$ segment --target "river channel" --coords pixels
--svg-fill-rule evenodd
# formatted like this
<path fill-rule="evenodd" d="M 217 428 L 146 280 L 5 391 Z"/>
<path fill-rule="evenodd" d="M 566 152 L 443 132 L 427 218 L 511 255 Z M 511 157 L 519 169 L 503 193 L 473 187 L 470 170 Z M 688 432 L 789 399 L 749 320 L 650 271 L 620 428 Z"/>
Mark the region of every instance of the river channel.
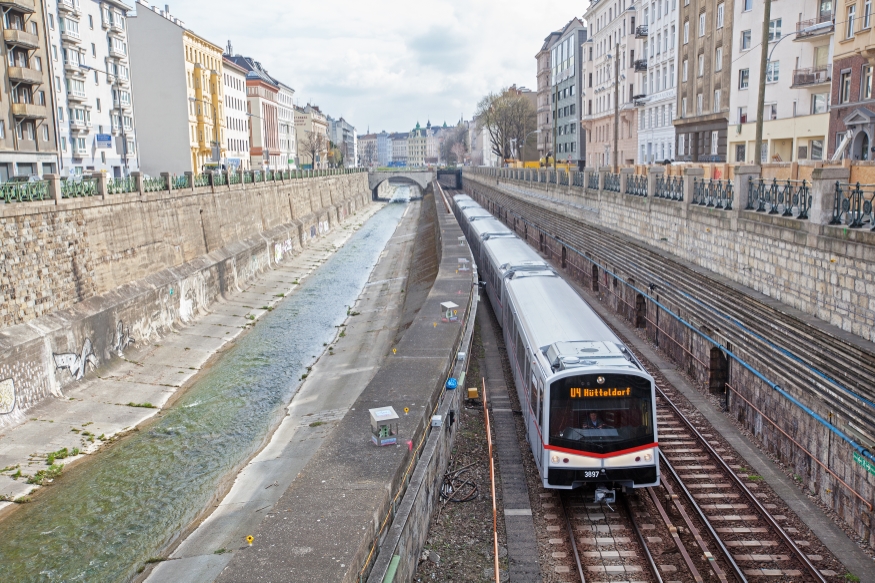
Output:
<path fill-rule="evenodd" d="M 21 507 L 0 524 L 0 581 L 17 583 L 56 581 L 114 582 L 130 580 L 147 559 L 157 555 L 214 500 L 220 482 L 253 455 L 284 413 L 284 407 L 299 387 L 301 375 L 337 333 L 336 327 L 346 319 L 347 307 L 356 300 L 404 211 L 405 204 L 390 204 L 377 213 L 291 295 L 267 314 L 155 421 L 101 453 L 97 459 L 69 471 L 58 482 L 41 493 L 33 503 Z M 396 195 L 405 196 L 407 188 L 400 188 Z"/>

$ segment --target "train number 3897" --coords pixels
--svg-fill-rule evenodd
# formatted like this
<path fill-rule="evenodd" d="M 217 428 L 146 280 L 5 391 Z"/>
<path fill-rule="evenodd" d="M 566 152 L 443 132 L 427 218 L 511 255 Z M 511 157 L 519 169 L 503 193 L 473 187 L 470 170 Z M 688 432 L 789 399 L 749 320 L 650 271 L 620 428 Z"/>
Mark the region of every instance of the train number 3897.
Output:
<path fill-rule="evenodd" d="M 584 477 L 587 478 L 597 478 L 601 472 L 597 471 L 585 471 L 584 473 Z"/>

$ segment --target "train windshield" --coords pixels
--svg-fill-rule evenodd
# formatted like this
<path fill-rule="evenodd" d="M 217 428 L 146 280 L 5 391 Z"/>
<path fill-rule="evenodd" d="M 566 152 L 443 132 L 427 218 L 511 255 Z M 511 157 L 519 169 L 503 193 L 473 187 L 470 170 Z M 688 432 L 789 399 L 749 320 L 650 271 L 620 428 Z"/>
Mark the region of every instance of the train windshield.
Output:
<path fill-rule="evenodd" d="M 570 376 L 553 382 L 550 389 L 549 445 L 594 453 L 606 453 L 654 443 L 654 418 L 652 410 L 651 384 L 647 379 L 631 375 L 614 374 L 594 375 Z"/>

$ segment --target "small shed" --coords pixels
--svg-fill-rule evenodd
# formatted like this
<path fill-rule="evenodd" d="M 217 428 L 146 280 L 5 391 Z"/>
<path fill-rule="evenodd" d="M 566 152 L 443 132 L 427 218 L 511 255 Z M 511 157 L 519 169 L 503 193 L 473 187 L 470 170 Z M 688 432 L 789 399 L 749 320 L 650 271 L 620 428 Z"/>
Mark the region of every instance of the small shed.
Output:
<path fill-rule="evenodd" d="M 399 417 L 392 406 L 369 409 L 373 444 L 378 446 L 393 445 L 397 443 L 398 427 L 398 421 Z"/>
<path fill-rule="evenodd" d="M 452 301 L 448 301 L 440 304 L 441 308 L 441 322 L 458 322 L 458 310 L 459 306 Z"/>

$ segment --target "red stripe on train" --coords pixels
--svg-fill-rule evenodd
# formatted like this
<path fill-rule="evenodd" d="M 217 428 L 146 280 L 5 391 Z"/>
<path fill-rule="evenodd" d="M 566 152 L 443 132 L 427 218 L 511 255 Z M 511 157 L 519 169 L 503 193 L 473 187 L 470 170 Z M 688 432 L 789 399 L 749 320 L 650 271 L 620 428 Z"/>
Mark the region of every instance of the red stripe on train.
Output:
<path fill-rule="evenodd" d="M 618 456 L 657 447 L 659 443 L 655 442 L 650 444 L 603 454 L 565 448 L 545 444 L 544 449 L 554 451 L 576 455 L 580 455 L 602 459 Z"/>

